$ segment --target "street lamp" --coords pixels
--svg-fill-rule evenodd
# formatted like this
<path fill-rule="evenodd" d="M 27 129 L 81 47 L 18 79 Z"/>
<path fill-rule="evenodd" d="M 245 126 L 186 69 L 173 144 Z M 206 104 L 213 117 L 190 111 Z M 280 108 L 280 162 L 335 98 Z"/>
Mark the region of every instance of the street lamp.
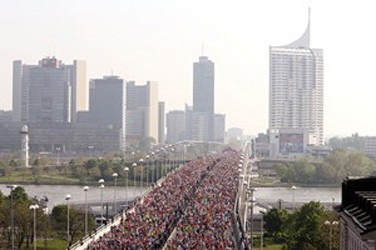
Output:
<path fill-rule="evenodd" d="M 126 180 L 125 178 L 126 183 L 125 196 L 125 201 L 127 205 L 128 203 L 128 177 L 129 169 L 130 168 L 126 167 L 124 169 L 126 176 Z"/>
<path fill-rule="evenodd" d="M 330 221 L 326 220 L 324 223 L 324 225 L 329 226 L 329 250 L 332 250 L 332 227 L 338 225 L 339 223 L 338 221 L 334 220 L 335 221 Z"/>
<path fill-rule="evenodd" d="M 251 228 L 250 232 L 251 242 L 251 246 L 253 246 L 253 228 L 254 230 L 253 224 L 254 226 L 253 220 L 253 216 L 254 206 L 256 202 L 256 198 L 254 196 L 254 192 L 257 190 L 254 188 L 252 188 L 250 189 L 251 193 L 250 192 L 251 196 L 250 200 L 251 206 Z M 251 248 L 252 250 L 252 247 Z"/>
<path fill-rule="evenodd" d="M 145 170 L 146 174 L 147 179 L 146 177 L 146 184 L 147 182 L 146 186 L 150 185 L 149 184 L 149 161 L 150 155 L 146 155 L 146 172 Z"/>
<path fill-rule="evenodd" d="M 117 186 L 117 179 L 118 175 L 115 171 L 112 176 L 114 177 L 114 211 L 116 215 L 117 213 L 117 202 L 116 198 Z"/>
<path fill-rule="evenodd" d="M 13 199 L 13 190 L 18 186 L 16 185 L 8 185 L 5 187 L 10 188 L 11 207 L 11 238 L 12 248 L 10 249 L 14 250 L 15 249 L 14 228 L 14 216 Z"/>
<path fill-rule="evenodd" d="M 133 171 L 133 186 L 135 186 L 136 180 L 136 171 L 137 163 L 134 162 L 132 165 Z M 134 196 L 135 194 L 135 188 L 133 190 L 134 192 Z"/>
<path fill-rule="evenodd" d="M 153 152 L 151 152 L 152 164 L 151 169 L 152 167 L 152 182 L 153 184 L 156 180 L 155 171 L 154 159 L 155 153 Z"/>
<path fill-rule="evenodd" d="M 90 159 L 92 159 L 92 151 L 94 148 L 94 146 L 90 145 L 88 146 Z"/>
<path fill-rule="evenodd" d="M 139 161 L 139 163 L 141 167 L 141 175 L 140 182 L 140 186 L 143 187 L 143 160 L 142 157 Z"/>
<path fill-rule="evenodd" d="M 105 180 L 101 179 L 97 182 L 100 184 L 101 196 L 101 225 L 103 225 L 103 197 L 104 181 Z"/>
<path fill-rule="evenodd" d="M 69 233 L 70 225 L 69 210 L 69 200 L 71 199 L 71 195 L 69 194 L 68 193 L 65 197 L 65 199 L 67 202 L 67 235 L 68 249 L 70 245 L 70 231 Z"/>
<path fill-rule="evenodd" d="M 61 148 L 60 147 L 56 147 L 57 155 L 57 165 L 60 165 L 60 161 L 59 156 Z"/>
<path fill-rule="evenodd" d="M 296 186 L 293 185 L 291 188 L 292 192 L 293 206 L 292 207 L 294 211 L 295 209 L 295 194 Z"/>
<path fill-rule="evenodd" d="M 33 223 L 34 221 L 33 228 L 33 240 L 34 250 L 36 250 L 36 209 L 40 208 L 39 207 L 36 203 L 35 205 L 30 205 L 29 209 L 32 210 L 33 210 Z"/>
<path fill-rule="evenodd" d="M 84 186 L 83 189 L 85 193 L 85 223 L 84 227 L 85 235 L 89 234 L 88 233 L 88 209 L 87 196 L 87 192 L 89 189 L 89 187 L 88 186 Z"/>

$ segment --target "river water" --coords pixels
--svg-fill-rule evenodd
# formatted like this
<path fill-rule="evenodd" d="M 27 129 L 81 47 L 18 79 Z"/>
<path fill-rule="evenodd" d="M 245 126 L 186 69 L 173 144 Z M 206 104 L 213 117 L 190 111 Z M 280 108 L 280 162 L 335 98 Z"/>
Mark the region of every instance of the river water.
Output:
<path fill-rule="evenodd" d="M 298 187 L 294 190 L 286 187 L 260 187 L 256 189 L 255 196 L 256 200 L 263 203 L 275 203 L 280 199 L 285 202 L 291 202 L 294 200 L 298 203 L 303 203 L 311 201 L 318 201 L 324 203 L 341 202 L 341 188 L 339 187 L 334 188 L 320 187 Z M 65 195 L 70 194 L 72 203 L 84 203 L 85 197 L 85 193 L 82 186 L 43 185 L 22 185 L 27 193 L 30 197 L 41 197 L 45 196 L 48 197 L 48 206 L 51 210 L 54 206 L 65 203 Z M 138 187 L 117 187 L 116 195 L 118 200 L 132 199 L 141 194 L 144 188 Z M 87 192 L 87 197 L 88 203 L 100 201 L 101 192 L 99 187 L 95 186 L 91 186 Z M 110 202 L 114 200 L 114 186 L 110 187 L 105 187 L 103 190 L 103 200 Z M 5 184 L 0 184 L 0 190 L 3 194 L 8 195 L 10 190 L 6 186 Z"/>

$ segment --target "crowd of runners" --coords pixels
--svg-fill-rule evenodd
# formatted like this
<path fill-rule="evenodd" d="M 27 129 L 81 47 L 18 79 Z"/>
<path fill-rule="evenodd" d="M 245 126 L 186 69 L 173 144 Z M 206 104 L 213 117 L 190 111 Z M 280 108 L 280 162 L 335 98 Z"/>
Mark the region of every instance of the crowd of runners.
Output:
<path fill-rule="evenodd" d="M 232 227 L 231 220 L 233 212 L 236 193 L 238 154 L 232 151 L 191 161 L 178 169 L 168 174 L 160 184 L 153 187 L 147 194 L 124 213 L 124 217 L 120 224 L 112 227 L 111 231 L 90 244 L 88 249 L 161 249 L 165 247 L 169 249 L 224 249 L 233 248 Z"/>

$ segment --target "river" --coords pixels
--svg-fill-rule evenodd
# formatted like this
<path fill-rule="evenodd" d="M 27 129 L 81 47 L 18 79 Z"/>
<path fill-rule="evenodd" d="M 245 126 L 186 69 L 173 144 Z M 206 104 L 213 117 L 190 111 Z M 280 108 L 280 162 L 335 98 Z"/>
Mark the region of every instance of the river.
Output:
<path fill-rule="evenodd" d="M 280 199 L 286 202 L 292 202 L 295 198 L 295 202 L 299 203 L 313 201 L 311 200 L 327 203 L 333 202 L 333 198 L 336 203 L 341 202 L 341 188 L 339 187 L 332 188 L 324 187 L 298 187 L 294 190 L 286 187 L 260 187 L 256 189 L 255 196 L 256 200 L 263 203 L 275 203 Z M 65 195 L 70 194 L 72 203 L 83 203 L 85 198 L 85 193 L 82 186 L 43 185 L 22 185 L 27 193 L 30 197 L 40 197 L 47 196 L 49 201 L 48 206 L 51 210 L 54 206 L 65 203 Z M 127 198 L 132 199 L 141 194 L 144 188 L 138 187 L 117 187 L 117 196 L 119 200 Z M 91 186 L 87 192 L 87 199 L 89 203 L 100 200 L 100 191 L 99 187 Z M 103 191 L 103 200 L 110 202 L 114 200 L 114 186 L 109 187 L 105 187 Z M 0 191 L 6 195 L 9 195 L 9 188 L 6 188 L 6 184 L 0 184 Z"/>

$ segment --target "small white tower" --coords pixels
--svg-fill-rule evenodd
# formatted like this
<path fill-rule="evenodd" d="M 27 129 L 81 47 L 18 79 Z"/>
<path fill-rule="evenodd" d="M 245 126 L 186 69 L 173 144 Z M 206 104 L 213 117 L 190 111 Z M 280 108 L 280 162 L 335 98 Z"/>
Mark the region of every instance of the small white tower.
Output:
<path fill-rule="evenodd" d="M 26 168 L 30 167 L 29 166 L 29 140 L 28 131 L 28 127 L 27 125 L 23 125 L 20 132 L 22 136 L 22 143 L 21 147 L 22 161 L 23 161 Z"/>

